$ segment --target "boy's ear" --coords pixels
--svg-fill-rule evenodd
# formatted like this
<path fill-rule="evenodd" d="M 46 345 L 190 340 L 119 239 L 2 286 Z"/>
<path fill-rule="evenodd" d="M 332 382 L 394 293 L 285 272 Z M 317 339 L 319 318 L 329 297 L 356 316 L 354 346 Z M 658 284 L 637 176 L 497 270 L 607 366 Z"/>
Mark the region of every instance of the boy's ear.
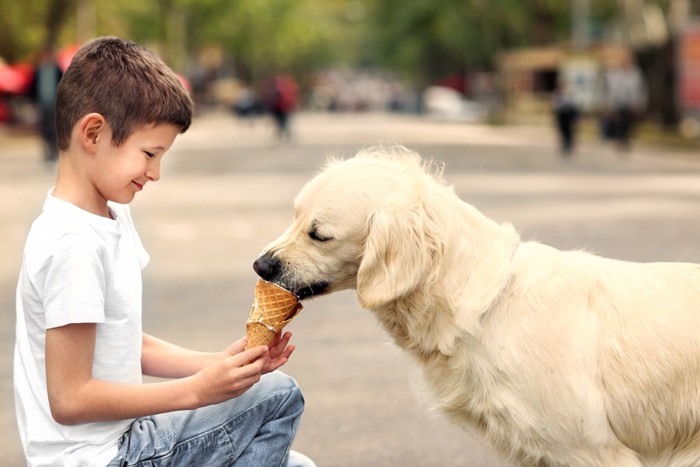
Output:
<path fill-rule="evenodd" d="M 102 115 L 98 113 L 91 113 L 86 115 L 80 120 L 78 129 L 79 133 L 79 139 L 84 149 L 89 153 L 94 153 L 97 148 L 98 140 L 105 137 L 106 133 L 106 121 Z"/>

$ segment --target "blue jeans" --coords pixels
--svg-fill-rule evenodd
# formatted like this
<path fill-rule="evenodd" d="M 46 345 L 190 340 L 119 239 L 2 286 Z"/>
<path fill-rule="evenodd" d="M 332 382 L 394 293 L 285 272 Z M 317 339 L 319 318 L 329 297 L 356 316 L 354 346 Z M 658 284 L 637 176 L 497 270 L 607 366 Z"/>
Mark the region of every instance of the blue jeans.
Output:
<path fill-rule="evenodd" d="M 260 381 L 239 397 L 219 404 L 194 410 L 173 412 L 140 418 L 134 421 L 130 428 L 121 438 L 117 457 L 111 461 L 108 467 L 141 466 L 194 466 L 287 467 L 290 446 L 295 435 L 303 409 L 304 401 L 300 390 L 292 378 L 277 371 L 263 376 Z"/>

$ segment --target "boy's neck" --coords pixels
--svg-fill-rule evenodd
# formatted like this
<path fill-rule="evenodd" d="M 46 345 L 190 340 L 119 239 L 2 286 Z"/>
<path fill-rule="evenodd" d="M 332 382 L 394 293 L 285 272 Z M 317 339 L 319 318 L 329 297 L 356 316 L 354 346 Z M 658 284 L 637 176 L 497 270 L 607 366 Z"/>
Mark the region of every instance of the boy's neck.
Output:
<path fill-rule="evenodd" d="M 65 152 L 61 152 L 58 162 L 57 175 L 53 196 L 64 201 L 71 203 L 81 209 L 96 215 L 104 217 L 111 218 L 111 214 L 107 205 L 107 201 L 98 193 L 81 165 L 75 163 L 76 159 L 81 155 Z"/>

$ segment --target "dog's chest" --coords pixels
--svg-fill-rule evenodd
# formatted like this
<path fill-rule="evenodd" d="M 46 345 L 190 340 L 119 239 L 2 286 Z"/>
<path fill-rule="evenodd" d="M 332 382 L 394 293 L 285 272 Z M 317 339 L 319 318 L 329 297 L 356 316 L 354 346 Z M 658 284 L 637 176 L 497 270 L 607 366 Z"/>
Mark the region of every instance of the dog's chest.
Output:
<path fill-rule="evenodd" d="M 475 427 L 481 431 L 491 432 L 495 429 L 500 432 L 509 432 L 515 428 L 512 423 L 512 413 L 507 407 L 517 396 L 501 365 L 503 356 L 497 351 L 466 335 L 446 315 L 433 312 L 421 315 L 414 312 L 409 316 L 394 309 L 375 310 L 380 321 L 398 345 L 413 355 L 423 367 L 427 382 L 438 408 L 459 423 Z M 450 350 L 448 355 L 440 351 L 441 347 Z"/>
<path fill-rule="evenodd" d="M 527 422 L 529 418 L 527 414 L 516 414 L 512 408 L 517 405 L 518 396 L 502 373 L 483 354 L 484 350 L 469 344 L 461 344 L 454 355 L 449 357 L 442 355 L 426 359 L 423 364 L 428 386 L 432 388 L 437 408 L 459 424 L 475 428 L 492 440 L 517 439 L 520 443 L 529 444 L 533 443 L 537 433 L 531 433 Z M 520 415 L 525 426 L 519 426 Z"/>
<path fill-rule="evenodd" d="M 453 356 L 440 355 L 425 359 L 423 363 L 427 378 L 433 390 L 440 408 L 449 412 L 458 412 L 462 414 L 471 414 L 475 419 L 479 419 L 487 414 L 500 412 L 505 409 L 499 401 L 501 394 L 505 391 L 505 387 L 498 374 L 498 370 L 488 363 L 487 359 L 480 356 L 481 350 L 466 344 L 460 344 Z"/>

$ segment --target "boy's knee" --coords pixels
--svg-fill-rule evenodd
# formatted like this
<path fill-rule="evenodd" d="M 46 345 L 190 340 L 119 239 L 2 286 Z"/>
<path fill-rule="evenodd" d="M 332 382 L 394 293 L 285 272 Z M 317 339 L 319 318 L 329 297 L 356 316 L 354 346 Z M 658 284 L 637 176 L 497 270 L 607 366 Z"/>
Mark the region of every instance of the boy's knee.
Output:
<path fill-rule="evenodd" d="M 301 390 L 293 378 L 279 371 L 275 371 L 264 376 L 260 381 L 267 386 L 266 392 L 271 393 L 284 394 L 285 405 L 297 407 L 299 412 L 303 411 L 304 403 L 304 399 Z"/>
<path fill-rule="evenodd" d="M 269 390 L 276 391 L 287 391 L 295 397 L 303 399 L 300 388 L 294 378 L 280 371 L 275 371 L 264 376 L 263 379 L 269 379 L 272 387 Z"/>
<path fill-rule="evenodd" d="M 274 371 L 263 376 L 258 384 L 262 384 L 268 387 L 268 390 L 273 391 L 293 391 L 301 392 L 294 378 L 280 371 Z"/>

